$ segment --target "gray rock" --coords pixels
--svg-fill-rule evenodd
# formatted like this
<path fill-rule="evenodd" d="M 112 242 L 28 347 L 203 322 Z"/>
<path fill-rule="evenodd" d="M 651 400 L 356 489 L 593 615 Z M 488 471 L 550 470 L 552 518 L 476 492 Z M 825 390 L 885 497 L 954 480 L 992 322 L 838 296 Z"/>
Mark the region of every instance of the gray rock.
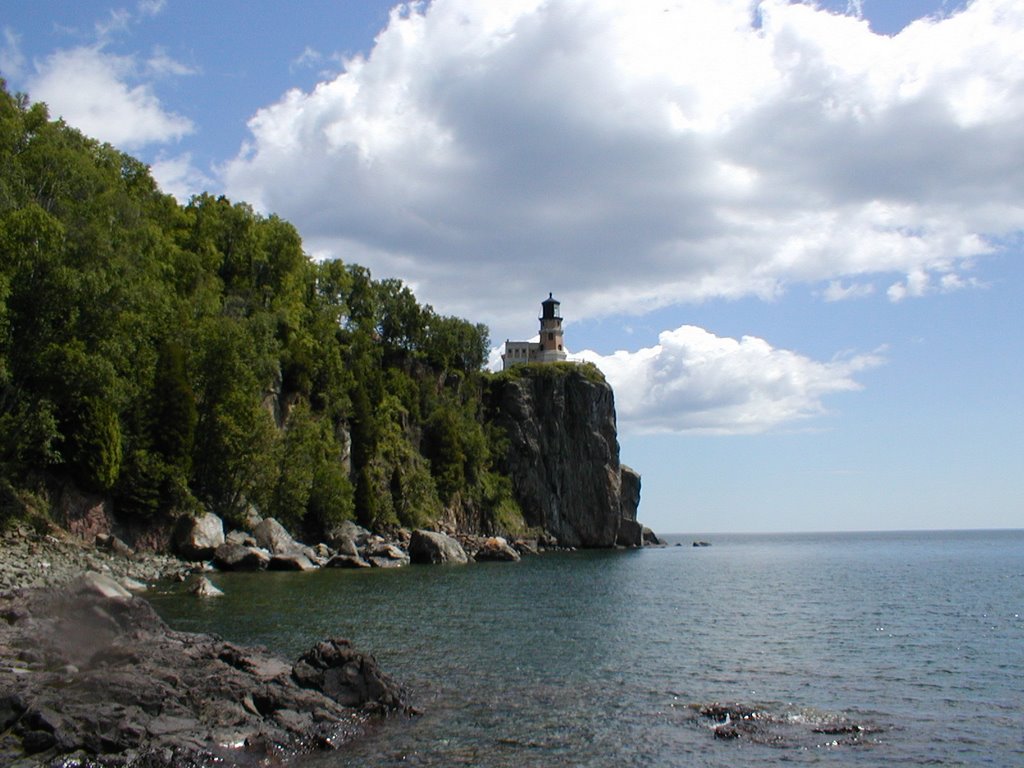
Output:
<path fill-rule="evenodd" d="M 135 553 L 124 541 L 116 536 L 103 533 L 99 533 L 95 539 L 96 546 L 109 551 L 121 557 L 129 558 L 134 557 Z"/>
<path fill-rule="evenodd" d="M 259 546 L 254 536 L 244 531 L 233 530 L 226 535 L 225 540 L 226 542 L 243 546 L 251 547 L 255 547 Z"/>
<path fill-rule="evenodd" d="M 376 567 L 397 567 L 408 565 L 410 561 L 409 555 L 399 547 L 378 537 L 374 537 L 375 541 L 366 545 L 361 552 L 362 557 Z"/>
<path fill-rule="evenodd" d="M 359 557 L 359 552 L 354 540 L 346 535 L 340 534 L 332 538 L 331 544 L 338 554 L 354 557 Z"/>
<path fill-rule="evenodd" d="M 189 589 L 190 593 L 202 598 L 219 597 L 224 595 L 224 592 L 218 588 L 206 577 L 199 577 L 192 585 Z"/>
<path fill-rule="evenodd" d="M 388 676 L 382 672 L 373 656 L 356 651 L 347 639 L 333 638 L 321 642 L 302 655 L 292 670 L 292 678 L 302 687 L 320 691 L 342 705 L 374 711 L 411 711 L 408 696 L 404 689 Z"/>
<path fill-rule="evenodd" d="M 364 560 L 358 555 L 346 555 L 338 554 L 328 560 L 325 566 L 329 568 L 368 568 L 372 565 Z"/>
<path fill-rule="evenodd" d="M 293 553 L 301 550 L 303 545 L 295 541 L 285 528 L 273 518 L 264 518 L 254 530 L 253 534 L 259 546 L 276 555 Z"/>
<path fill-rule="evenodd" d="M 642 528 L 642 537 L 644 545 L 662 545 L 663 543 L 651 529 L 645 526 Z"/>
<path fill-rule="evenodd" d="M 372 567 L 379 568 L 397 568 L 405 566 L 410 562 L 408 558 L 401 559 L 397 559 L 389 557 L 370 555 L 366 559 Z"/>
<path fill-rule="evenodd" d="M 336 550 L 341 551 L 338 543 L 342 538 L 346 538 L 350 540 L 357 546 L 361 546 L 372 536 L 371 532 L 352 521 L 346 520 L 334 526 L 330 531 L 327 537 L 326 542 Z"/>
<path fill-rule="evenodd" d="M 216 515 L 209 512 L 195 518 L 187 516 L 180 518 L 174 532 L 174 543 L 176 551 L 185 559 L 196 561 L 210 559 L 218 547 L 225 543 L 223 524 L 222 520 Z"/>
<path fill-rule="evenodd" d="M 94 572 L 89 572 L 82 577 L 77 586 L 78 593 L 86 593 L 106 598 L 132 598 L 132 593 L 108 575 Z"/>
<path fill-rule="evenodd" d="M 278 571 L 306 571 L 315 570 L 317 567 L 306 555 L 300 552 L 294 552 L 286 554 L 276 554 L 272 556 L 267 566 L 267 570 Z"/>
<path fill-rule="evenodd" d="M 482 541 L 480 547 L 474 555 L 475 560 L 480 561 L 501 561 L 512 562 L 520 560 L 520 555 L 515 549 L 511 547 L 503 537 L 490 537 Z"/>
<path fill-rule="evenodd" d="M 70 765 L 171 767 L 185 765 L 262 765 L 281 756 L 340 746 L 358 735 L 367 715 L 354 711 L 411 711 L 404 691 L 379 669 L 372 657 L 335 638 L 311 649 L 294 668 L 260 649 L 234 645 L 214 636 L 172 631 L 141 598 L 105 598 L 89 591 L 25 590 L 0 595 L 0 701 L 0 763 L 7 765 Z M 15 673 L 20 648 L 36 649 L 41 660 L 30 674 Z"/>
<path fill-rule="evenodd" d="M 214 554 L 213 561 L 218 568 L 225 571 L 240 570 L 265 570 L 269 564 L 271 557 L 269 553 L 261 549 L 234 544 L 225 543 L 218 547 Z"/>
<path fill-rule="evenodd" d="M 432 564 L 445 563 L 467 563 L 469 559 L 465 551 L 459 542 L 453 538 L 443 533 L 418 529 L 412 532 L 409 548 L 409 555 L 411 562 Z"/>
<path fill-rule="evenodd" d="M 496 457 L 500 469 L 512 479 L 513 492 L 528 525 L 552 534 L 563 547 L 614 547 L 623 515 L 623 471 L 620 464 L 613 390 L 591 368 L 552 365 L 521 369 L 516 376 L 497 379 L 489 389 L 486 405 L 488 417 L 508 437 L 505 455 Z M 635 517 L 635 508 L 625 511 Z"/>
<path fill-rule="evenodd" d="M 120 583 L 123 587 L 131 592 L 143 592 L 148 590 L 148 585 L 138 580 L 128 576 L 126 576 L 121 578 Z"/>
<path fill-rule="evenodd" d="M 520 555 L 534 555 L 539 553 L 539 545 L 537 539 L 517 539 L 510 544 Z"/>
<path fill-rule="evenodd" d="M 323 544 L 319 544 L 314 547 L 306 546 L 301 549 L 301 554 L 308 558 L 312 564 L 318 567 L 323 567 L 333 554 L 327 546 Z"/>
<path fill-rule="evenodd" d="M 639 547 L 643 545 L 643 526 L 635 520 L 624 519 L 620 521 L 619 530 L 617 536 L 617 545 L 628 547 Z"/>

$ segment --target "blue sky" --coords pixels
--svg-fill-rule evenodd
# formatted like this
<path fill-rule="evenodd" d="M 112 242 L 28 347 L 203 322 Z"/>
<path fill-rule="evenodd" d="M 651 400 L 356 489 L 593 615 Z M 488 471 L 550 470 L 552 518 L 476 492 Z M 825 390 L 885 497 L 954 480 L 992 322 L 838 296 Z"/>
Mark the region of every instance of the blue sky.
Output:
<path fill-rule="evenodd" d="M 816 4 L 769 0 L 506 0 L 443 0 L 393 8 L 391 2 L 318 0 L 295 6 L 261 1 L 1 2 L 0 70 L 10 86 L 50 105 L 51 113 L 146 160 L 164 189 L 183 200 L 201 190 L 224 193 L 295 222 L 311 255 L 365 263 L 377 277 L 398 276 L 440 311 L 488 323 L 494 343 L 535 335 L 539 302 L 551 290 L 562 302 L 568 348 L 601 366 L 616 388 L 623 460 L 643 474 L 642 519 L 657 530 L 687 532 L 1019 527 L 1024 523 L 1024 344 L 1020 341 L 1024 197 L 1024 11 L 1017 0 L 836 0 Z"/>

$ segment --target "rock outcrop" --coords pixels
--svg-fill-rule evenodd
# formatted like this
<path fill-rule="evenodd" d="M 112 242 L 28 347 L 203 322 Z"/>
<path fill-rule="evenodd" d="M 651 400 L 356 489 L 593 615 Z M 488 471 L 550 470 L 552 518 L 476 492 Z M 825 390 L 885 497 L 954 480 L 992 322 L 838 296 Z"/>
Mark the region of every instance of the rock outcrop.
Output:
<path fill-rule="evenodd" d="M 556 538 L 561 546 L 607 547 L 616 545 L 624 520 L 635 524 L 640 484 L 638 474 L 620 465 L 613 391 L 597 370 L 587 365 L 551 364 L 516 367 L 494 381 L 487 398 L 488 418 L 504 431 L 509 443 L 501 467 L 511 477 L 514 492 L 528 525 L 538 527 Z M 640 545 L 639 531 L 627 523 L 625 532 L 628 545 Z"/>
<path fill-rule="evenodd" d="M 405 691 L 379 669 L 372 656 L 355 651 L 345 640 L 333 639 L 317 645 L 292 667 L 261 649 L 236 645 L 213 636 L 171 631 L 146 601 L 126 594 L 112 579 L 102 577 L 61 590 L 23 590 L 0 595 L 0 764 L 45 765 L 162 766 L 278 763 L 285 754 L 339 746 L 360 733 L 368 712 L 411 711 Z"/>

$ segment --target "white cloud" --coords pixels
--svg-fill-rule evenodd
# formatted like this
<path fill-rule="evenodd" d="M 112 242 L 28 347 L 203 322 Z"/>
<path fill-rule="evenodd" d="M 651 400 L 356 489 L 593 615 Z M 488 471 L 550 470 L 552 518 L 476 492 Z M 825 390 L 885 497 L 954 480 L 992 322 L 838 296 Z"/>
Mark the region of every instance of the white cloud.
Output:
<path fill-rule="evenodd" d="M 10 27 L 4 27 L 2 31 L 2 42 L 0 42 L 0 76 L 18 79 L 21 75 L 26 62 L 20 47 L 20 37 Z"/>
<path fill-rule="evenodd" d="M 880 276 L 894 294 L 915 295 L 931 284 L 970 283 L 964 273 L 1002 237 L 1024 228 L 1024 56 L 1024 5 L 1016 0 L 978 0 L 947 18 L 918 20 L 892 38 L 872 33 L 867 21 L 781 0 L 516 0 L 439 0 L 394 13 L 370 56 L 349 61 L 344 72 L 307 93 L 295 89 L 251 119 L 252 139 L 224 171 L 228 193 L 295 221 L 311 249 L 335 254 L 418 284 L 424 300 L 498 326 L 529 298 L 554 289 L 581 317 L 636 312 L 709 297 L 776 296 L 792 283 L 837 286 L 821 294 L 836 299 L 839 286 L 864 286 Z"/>
<path fill-rule="evenodd" d="M 153 76 L 186 76 L 199 74 L 199 70 L 174 59 L 161 47 L 156 47 L 145 65 L 146 73 Z"/>
<path fill-rule="evenodd" d="M 193 132 L 193 124 L 187 117 L 166 111 L 148 83 L 135 83 L 138 69 L 134 58 L 107 53 L 97 47 L 80 47 L 54 53 L 37 65 L 37 72 L 28 79 L 28 89 L 33 99 L 47 103 L 53 116 L 60 117 L 86 134 L 126 149 L 132 149 L 149 144 L 175 141 Z"/>
<path fill-rule="evenodd" d="M 155 16 L 162 12 L 166 4 L 166 0 L 140 0 L 137 5 L 137 9 L 140 15 L 147 16 Z"/>
<path fill-rule="evenodd" d="M 150 166 L 151 174 L 162 191 L 173 196 L 182 204 L 187 203 L 192 196 L 214 188 L 214 181 L 202 171 L 193 165 L 191 153 L 186 152 L 172 157 L 161 157 Z"/>
<path fill-rule="evenodd" d="M 695 326 L 686 325 L 660 334 L 658 345 L 633 352 L 621 351 L 605 356 L 588 350 L 572 356 L 597 364 L 615 390 L 618 420 L 625 432 L 688 432 L 722 434 L 748 434 L 765 432 L 828 413 L 822 399 L 828 395 L 862 388 L 853 375 L 883 362 L 877 354 L 841 357 L 828 362 L 815 361 L 791 351 L 775 348 L 760 338 L 745 336 L 739 340 L 720 337 Z"/>
<path fill-rule="evenodd" d="M 313 68 L 317 67 L 324 61 L 324 56 L 318 51 L 310 46 L 306 46 L 300 55 L 290 62 L 289 67 L 289 71 L 295 71 L 300 69 Z"/>
<path fill-rule="evenodd" d="M 840 280 L 832 280 L 828 284 L 822 294 L 825 300 L 830 302 L 858 298 L 863 298 L 872 295 L 875 289 L 873 284 L 869 283 L 857 283 L 845 284 Z"/>

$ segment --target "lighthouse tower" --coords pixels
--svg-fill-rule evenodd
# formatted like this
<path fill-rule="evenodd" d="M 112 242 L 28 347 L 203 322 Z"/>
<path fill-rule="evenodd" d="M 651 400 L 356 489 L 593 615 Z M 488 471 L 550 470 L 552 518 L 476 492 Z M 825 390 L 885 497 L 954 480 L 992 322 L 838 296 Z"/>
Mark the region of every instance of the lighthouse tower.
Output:
<path fill-rule="evenodd" d="M 538 362 L 547 362 L 564 361 L 567 356 L 563 344 L 562 318 L 560 314 L 560 303 L 549 293 L 548 298 L 542 302 L 542 314 L 539 319 L 540 325 L 540 342 L 538 356 Z"/>
<path fill-rule="evenodd" d="M 548 298 L 541 303 L 542 313 L 539 319 L 540 324 L 539 341 L 535 342 L 506 340 L 502 357 L 503 371 L 513 365 L 531 363 L 544 363 L 564 361 L 568 358 L 563 343 L 562 320 L 559 303 L 550 292 Z"/>

